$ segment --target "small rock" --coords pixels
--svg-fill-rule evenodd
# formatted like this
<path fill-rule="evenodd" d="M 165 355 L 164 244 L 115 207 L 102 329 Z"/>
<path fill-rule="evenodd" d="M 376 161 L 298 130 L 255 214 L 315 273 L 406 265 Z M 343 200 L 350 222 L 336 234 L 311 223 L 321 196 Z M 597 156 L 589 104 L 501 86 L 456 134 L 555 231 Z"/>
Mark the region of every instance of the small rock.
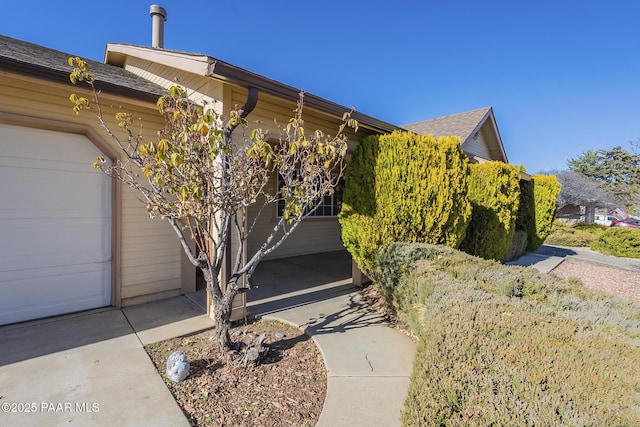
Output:
<path fill-rule="evenodd" d="M 280 340 L 284 338 L 284 334 L 279 332 L 276 332 L 274 335 L 276 339 Z"/>
<path fill-rule="evenodd" d="M 242 332 L 238 330 L 234 332 L 233 332 L 232 336 L 235 337 L 237 337 L 241 335 L 242 333 Z"/>
<path fill-rule="evenodd" d="M 178 382 L 184 380 L 188 376 L 189 372 L 189 363 L 185 354 L 180 351 L 176 351 L 170 355 L 167 361 L 167 365 L 166 372 L 168 378 L 174 382 Z"/>

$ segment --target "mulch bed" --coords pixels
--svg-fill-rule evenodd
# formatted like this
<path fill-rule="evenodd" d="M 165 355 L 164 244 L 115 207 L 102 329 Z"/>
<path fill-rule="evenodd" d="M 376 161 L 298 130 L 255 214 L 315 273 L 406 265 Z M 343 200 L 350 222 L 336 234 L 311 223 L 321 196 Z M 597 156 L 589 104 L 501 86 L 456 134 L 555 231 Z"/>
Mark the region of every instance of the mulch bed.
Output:
<path fill-rule="evenodd" d="M 325 366 L 321 355 L 313 340 L 297 328 L 280 322 L 261 320 L 250 324 L 237 326 L 229 332 L 240 334 L 232 339 L 249 343 L 258 335 L 266 333 L 270 350 L 262 365 L 255 367 L 234 366 L 227 364 L 224 357 L 217 351 L 213 331 L 210 330 L 149 345 L 145 348 L 175 399 L 193 426 L 313 426 L 317 423 L 324 404 L 327 380 Z M 190 374 L 183 382 L 173 382 L 167 378 L 165 373 L 167 357 L 175 351 L 184 351 L 190 363 Z M 283 339 L 276 339 L 276 332 L 284 335 Z"/>

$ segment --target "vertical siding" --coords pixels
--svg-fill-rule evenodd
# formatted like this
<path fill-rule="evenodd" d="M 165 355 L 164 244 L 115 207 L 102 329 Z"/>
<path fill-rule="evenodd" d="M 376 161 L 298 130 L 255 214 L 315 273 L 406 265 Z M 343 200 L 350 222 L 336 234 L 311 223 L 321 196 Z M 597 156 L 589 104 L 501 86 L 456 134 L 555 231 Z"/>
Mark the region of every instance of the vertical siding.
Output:
<path fill-rule="evenodd" d="M 175 233 L 166 220 L 159 218 L 150 219 L 145 206 L 141 203 L 137 192 L 129 187 L 124 187 L 122 193 L 122 298 L 126 299 L 154 293 L 174 290 L 181 287 L 181 259 L 182 251 Z"/>
<path fill-rule="evenodd" d="M 120 251 L 122 261 L 121 268 L 121 296 L 124 300 L 159 293 L 173 292 L 178 293 L 181 289 L 181 246 L 167 222 L 159 219 L 150 220 L 143 205 L 137 200 L 137 196 L 133 190 L 123 186 L 121 205 L 121 247 L 115 249 Z M 72 105 L 68 100 L 70 92 L 81 92 L 81 87 L 53 84 L 44 84 L 32 79 L 14 78 L 7 74 L 0 76 L 0 112 L 14 114 L 27 118 L 47 119 L 59 123 L 61 129 L 65 129 L 65 123 L 83 125 L 91 128 L 102 137 L 105 133 L 91 113 L 85 112 L 75 116 L 71 109 Z M 129 105 L 124 104 L 124 109 L 133 113 L 134 117 L 142 119 L 145 134 L 150 140 L 163 125 L 163 120 L 151 106 Z M 114 112 L 105 107 L 105 118 L 113 130 L 118 128 L 113 116 Z M 110 99 L 104 94 L 103 106 L 121 104 L 121 99 Z M 105 136 L 103 142 L 115 148 L 115 143 Z"/>

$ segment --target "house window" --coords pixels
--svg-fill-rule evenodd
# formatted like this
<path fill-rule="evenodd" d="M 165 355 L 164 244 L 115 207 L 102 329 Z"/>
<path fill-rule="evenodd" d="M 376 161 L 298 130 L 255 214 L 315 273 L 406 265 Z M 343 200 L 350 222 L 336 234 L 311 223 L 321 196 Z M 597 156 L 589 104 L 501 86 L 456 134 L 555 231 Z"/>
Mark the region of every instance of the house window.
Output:
<path fill-rule="evenodd" d="M 310 217 L 337 217 L 342 205 L 342 198 L 344 186 L 344 182 L 341 178 L 334 190 L 333 194 L 326 194 L 317 199 L 313 204 L 313 207 L 319 206 L 308 216 Z M 285 207 L 285 202 L 282 198 L 277 201 L 277 213 L 278 217 L 282 217 Z M 278 189 L 280 189 L 284 184 L 281 176 L 278 174 Z"/>

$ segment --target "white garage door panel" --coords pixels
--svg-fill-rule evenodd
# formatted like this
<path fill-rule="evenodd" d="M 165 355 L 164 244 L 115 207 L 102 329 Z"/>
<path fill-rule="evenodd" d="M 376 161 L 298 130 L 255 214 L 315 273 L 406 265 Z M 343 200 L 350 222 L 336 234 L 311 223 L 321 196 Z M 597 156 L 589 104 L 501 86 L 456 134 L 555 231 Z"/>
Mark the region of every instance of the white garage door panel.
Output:
<path fill-rule="evenodd" d="M 110 270 L 106 265 L 99 265 L 88 266 L 94 269 L 85 272 L 87 266 L 77 266 L 71 267 L 30 270 L 30 278 L 21 279 L 14 277 L 7 281 L 0 282 L 0 294 L 7 295 L 8 299 L 0 298 L 0 324 L 5 324 L 77 311 L 85 309 L 100 307 L 107 305 L 110 297 Z M 102 287 L 97 287 L 95 283 L 102 283 Z M 37 300 L 33 298 L 34 294 L 38 296 Z M 46 300 L 46 304 L 41 303 Z"/>
<path fill-rule="evenodd" d="M 111 288 L 111 180 L 102 173 L 91 168 L 91 164 L 101 152 L 84 136 L 0 124 L 0 324 L 4 324 L 109 305 Z"/>
<path fill-rule="evenodd" d="M 111 257 L 109 249 L 111 236 L 109 227 L 104 225 L 102 219 L 88 219 L 66 220 L 59 219 L 15 220 L 0 220 L 3 225 L 0 231 L 0 235 L 14 234 L 21 237 L 13 240 L 13 245 L 0 245 L 0 271 L 6 271 L 17 269 L 37 268 L 73 264 L 92 263 L 109 261 Z"/>

